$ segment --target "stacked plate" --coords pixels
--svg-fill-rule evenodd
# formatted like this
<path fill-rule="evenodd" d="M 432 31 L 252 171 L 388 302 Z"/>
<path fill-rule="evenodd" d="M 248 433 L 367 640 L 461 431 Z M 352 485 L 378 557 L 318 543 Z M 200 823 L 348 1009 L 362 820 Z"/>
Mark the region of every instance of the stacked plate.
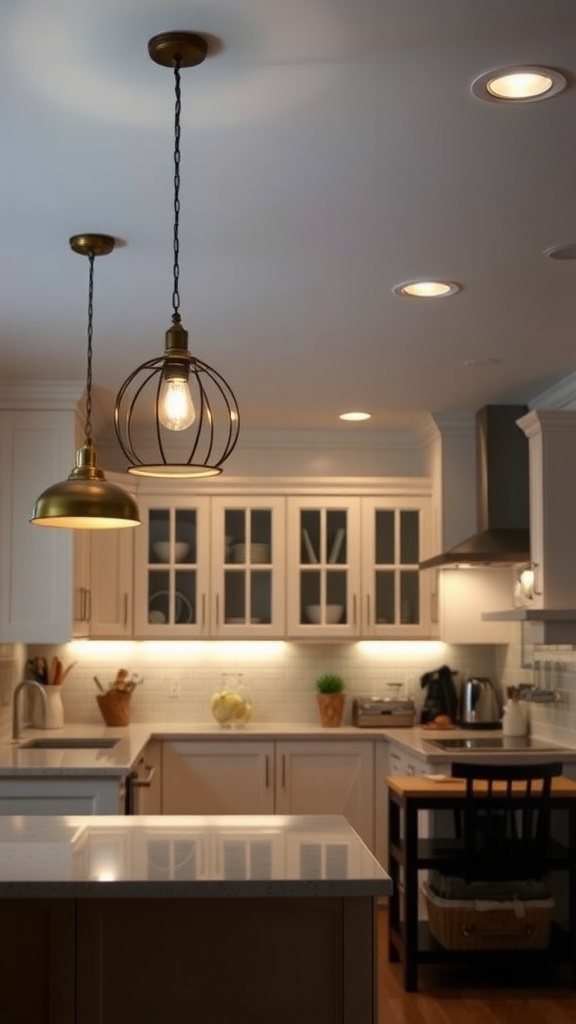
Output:
<path fill-rule="evenodd" d="M 270 559 L 270 544 L 252 543 L 251 545 L 241 544 L 236 544 L 232 546 L 232 561 L 235 563 L 243 563 L 248 562 L 254 564 L 269 563 Z"/>

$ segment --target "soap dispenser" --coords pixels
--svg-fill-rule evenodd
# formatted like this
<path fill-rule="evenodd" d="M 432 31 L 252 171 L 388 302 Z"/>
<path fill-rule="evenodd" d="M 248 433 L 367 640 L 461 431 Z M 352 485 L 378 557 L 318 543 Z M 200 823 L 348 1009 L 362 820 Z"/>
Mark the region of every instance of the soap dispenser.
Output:
<path fill-rule="evenodd" d="M 507 694 L 508 698 L 504 709 L 502 723 L 502 729 L 504 737 L 524 737 L 528 735 L 529 725 L 527 710 L 524 702 L 521 702 L 519 698 L 519 688 L 512 686 L 507 688 Z"/>

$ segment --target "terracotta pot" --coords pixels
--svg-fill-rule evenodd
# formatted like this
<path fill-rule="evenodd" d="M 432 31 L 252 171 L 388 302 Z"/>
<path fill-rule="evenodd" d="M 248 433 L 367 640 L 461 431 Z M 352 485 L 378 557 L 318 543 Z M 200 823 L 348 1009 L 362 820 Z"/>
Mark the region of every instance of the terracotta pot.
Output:
<path fill-rule="evenodd" d="M 342 692 L 337 693 L 316 693 L 321 723 L 325 727 L 339 727 L 341 723 L 346 695 Z"/>

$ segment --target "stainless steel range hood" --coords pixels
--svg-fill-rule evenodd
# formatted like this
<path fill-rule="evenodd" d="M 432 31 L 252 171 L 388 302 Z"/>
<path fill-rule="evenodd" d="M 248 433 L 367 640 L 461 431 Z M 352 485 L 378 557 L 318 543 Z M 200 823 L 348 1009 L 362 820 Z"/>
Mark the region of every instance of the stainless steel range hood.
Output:
<path fill-rule="evenodd" d="M 489 405 L 479 410 L 476 415 L 476 456 L 477 532 L 465 540 L 446 551 L 421 562 L 419 568 L 436 568 L 461 566 L 506 566 L 530 561 L 529 506 L 529 466 L 528 439 L 515 422 L 529 411 L 525 405 Z"/>

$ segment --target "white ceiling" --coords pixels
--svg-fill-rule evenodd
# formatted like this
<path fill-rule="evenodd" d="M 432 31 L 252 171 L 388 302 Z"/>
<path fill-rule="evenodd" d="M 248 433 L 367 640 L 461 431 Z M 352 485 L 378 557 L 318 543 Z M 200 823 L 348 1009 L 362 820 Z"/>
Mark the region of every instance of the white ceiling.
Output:
<path fill-rule="evenodd" d="M 174 74 L 149 60 L 146 44 L 152 35 L 177 28 L 200 32 L 211 39 L 211 55 L 202 66 L 182 71 L 181 310 L 193 353 L 222 372 L 237 394 L 245 428 L 363 430 L 362 425 L 338 425 L 339 411 L 368 408 L 375 416 L 366 429 L 410 425 L 426 413 L 472 412 L 486 403 L 528 401 L 576 369 L 576 263 L 554 261 L 542 254 L 548 246 L 576 241 L 576 4 L 574 0 L 50 0 L 5 0 L 0 6 L 1 229 L 0 234 L 0 379 L 4 381 L 84 379 L 88 264 L 68 249 L 69 235 L 89 231 L 110 233 L 124 243 L 95 265 L 94 384 L 112 396 L 135 365 L 161 353 L 172 310 L 172 172 Z M 548 101 L 514 106 L 483 102 L 472 95 L 471 82 L 487 70 L 514 63 L 554 65 L 569 78 L 568 90 Z M 419 276 L 448 278 L 463 285 L 455 298 L 424 302 L 394 296 L 393 285 Z"/>

